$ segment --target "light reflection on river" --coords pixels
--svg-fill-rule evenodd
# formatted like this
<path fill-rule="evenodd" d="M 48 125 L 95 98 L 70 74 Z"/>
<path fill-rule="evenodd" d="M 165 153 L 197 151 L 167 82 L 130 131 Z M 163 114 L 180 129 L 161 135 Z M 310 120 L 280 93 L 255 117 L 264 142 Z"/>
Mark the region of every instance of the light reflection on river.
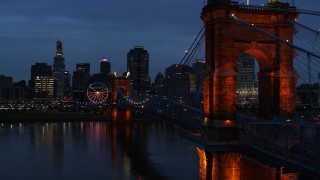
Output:
<path fill-rule="evenodd" d="M 1 180 L 12 179 L 124 179 L 140 180 L 147 179 L 178 179 L 191 180 L 196 179 L 207 180 L 211 179 L 218 180 L 259 180 L 294 179 L 298 177 L 296 173 L 279 174 L 277 169 L 268 167 L 250 160 L 239 154 L 230 152 L 222 152 L 216 153 L 206 152 L 199 148 L 190 146 L 181 136 L 178 129 L 162 122 L 148 121 L 133 121 L 129 123 L 119 123 L 115 124 L 104 122 L 77 122 L 55 123 L 21 123 L 11 124 L 5 123 L 0 125 L 0 164 Z"/>
<path fill-rule="evenodd" d="M 130 124 L 119 124 L 115 125 L 105 122 L 69 122 L 65 123 L 39 123 L 11 124 L 3 124 L 0 130 L 0 165 L 1 179 L 198 179 L 198 174 L 199 162 L 198 157 L 192 147 L 183 142 L 177 130 L 171 126 L 167 126 L 161 122 L 144 123 L 138 122 L 134 122 Z"/>

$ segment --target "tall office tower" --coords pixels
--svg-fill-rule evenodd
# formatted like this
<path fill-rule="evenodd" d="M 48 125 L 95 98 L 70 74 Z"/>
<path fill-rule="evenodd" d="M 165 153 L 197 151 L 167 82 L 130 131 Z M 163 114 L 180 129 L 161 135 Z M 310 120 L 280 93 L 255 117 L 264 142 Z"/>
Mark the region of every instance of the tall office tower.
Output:
<path fill-rule="evenodd" d="M 48 77 L 52 77 L 52 66 L 47 64 L 48 63 L 36 63 L 36 64 L 31 66 L 31 74 L 29 83 L 29 87 L 34 88 L 34 80 L 37 79 L 35 78 L 39 76 Z"/>
<path fill-rule="evenodd" d="M 150 87 L 149 66 L 149 54 L 147 50 L 146 49 L 145 51 L 143 46 L 134 46 L 134 48 L 130 50 L 127 54 L 127 69 L 130 73 L 130 77 L 132 81 L 133 87 L 139 92 L 142 90 L 148 90 Z"/>
<path fill-rule="evenodd" d="M 65 89 L 64 95 L 68 97 L 72 96 L 71 95 L 71 91 L 70 80 L 70 76 L 69 71 L 65 71 L 64 74 L 64 85 L 65 83 L 64 91 Z"/>
<path fill-rule="evenodd" d="M 65 94 L 65 85 L 64 81 L 65 65 L 65 59 L 63 55 L 63 50 L 61 41 L 58 41 L 56 44 L 56 56 L 54 57 L 53 70 L 53 76 L 57 81 L 57 92 L 56 94 L 57 98 L 61 99 L 64 98 Z"/>
<path fill-rule="evenodd" d="M 205 75 L 205 61 L 200 59 L 196 59 L 198 60 L 194 60 L 192 64 L 193 73 L 192 74 L 192 78 L 190 80 L 190 91 L 204 92 L 203 91 L 203 79 Z"/>
<path fill-rule="evenodd" d="M 255 80 L 255 61 L 253 57 L 247 54 L 242 54 L 239 59 L 236 65 L 237 77 L 237 87 L 236 85 L 237 91 L 237 104 L 243 104 L 241 105 L 248 104 L 257 103 L 258 93 L 258 91 Z"/>
<path fill-rule="evenodd" d="M 107 58 L 101 58 L 100 61 L 100 74 L 106 76 L 110 74 L 110 63 Z"/>
<path fill-rule="evenodd" d="M 88 63 L 83 63 L 79 64 L 76 64 L 76 71 L 73 72 L 72 83 L 73 94 L 73 98 L 74 100 L 83 102 L 85 99 L 85 93 L 87 88 L 89 84 L 90 78 L 90 64 Z"/>
<path fill-rule="evenodd" d="M 52 66 L 47 64 L 48 63 L 35 63 L 35 64 L 31 66 L 31 74 L 29 82 L 29 86 L 31 93 L 30 91 L 30 96 L 31 98 L 35 98 L 37 93 L 36 90 L 35 78 L 36 80 L 38 76 L 39 77 L 52 77 Z"/>

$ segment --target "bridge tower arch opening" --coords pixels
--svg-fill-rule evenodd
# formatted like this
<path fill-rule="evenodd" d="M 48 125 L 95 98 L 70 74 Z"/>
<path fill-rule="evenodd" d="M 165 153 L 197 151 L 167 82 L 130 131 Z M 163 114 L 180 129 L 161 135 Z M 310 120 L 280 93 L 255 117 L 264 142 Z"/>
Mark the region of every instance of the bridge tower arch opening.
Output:
<path fill-rule="evenodd" d="M 116 77 L 113 79 L 112 86 L 112 102 L 116 104 L 118 103 L 119 97 L 120 96 L 119 93 L 121 93 L 125 96 L 130 96 L 131 92 L 129 86 L 129 80 L 128 78 L 120 77 Z"/>
<path fill-rule="evenodd" d="M 281 39 L 292 42 L 295 32 L 292 26 L 286 22 L 287 18 L 293 21 L 297 18 L 298 13 L 295 8 L 286 3 L 275 1 L 270 2 L 263 6 L 247 6 L 238 4 L 228 0 L 208 0 L 201 14 L 201 18 L 205 27 L 205 40 L 206 48 L 205 52 L 206 60 L 206 70 L 213 73 L 204 78 L 204 120 L 203 125 L 205 130 L 204 133 L 211 139 L 218 141 L 232 141 L 238 139 L 238 127 L 236 103 L 236 76 L 235 65 L 238 57 L 243 53 L 251 54 L 259 63 L 260 71 L 258 75 L 259 85 L 259 104 L 258 113 L 260 118 L 270 119 L 274 116 L 292 116 L 295 108 L 295 91 L 296 79 L 293 67 L 294 52 L 290 47 L 271 37 L 266 35 L 265 32 Z M 257 28 L 263 30 L 263 32 L 257 30 Z"/>
<path fill-rule="evenodd" d="M 237 112 L 240 113 L 248 115 L 257 115 L 258 109 L 258 83 L 257 74 L 259 71 L 259 66 L 257 60 L 252 56 L 248 53 L 242 53 L 235 63 L 236 67 L 235 67 L 237 75 L 236 78 L 236 98 Z"/>
<path fill-rule="evenodd" d="M 123 96 L 127 97 L 131 95 L 131 88 L 129 88 L 129 84 L 130 82 L 128 78 L 122 77 L 115 77 L 112 82 L 112 103 L 114 104 L 118 104 L 121 96 Z M 132 110 L 129 108 L 125 108 L 117 107 L 111 109 L 111 118 L 115 123 L 116 121 L 123 122 L 130 122 L 130 121 L 132 117 Z"/>

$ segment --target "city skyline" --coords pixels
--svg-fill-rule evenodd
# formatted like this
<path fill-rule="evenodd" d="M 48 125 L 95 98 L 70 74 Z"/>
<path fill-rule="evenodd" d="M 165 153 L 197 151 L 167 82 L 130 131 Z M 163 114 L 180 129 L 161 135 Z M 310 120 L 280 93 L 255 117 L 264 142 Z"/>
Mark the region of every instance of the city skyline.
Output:
<path fill-rule="evenodd" d="M 126 71 L 126 52 L 134 46 L 142 45 L 150 52 L 150 74 L 152 83 L 159 70 L 163 73 L 165 68 L 180 62 L 184 54 L 201 28 L 203 24 L 200 17 L 204 1 L 163 1 L 155 3 L 144 0 L 137 2 L 111 2 L 97 1 L 89 7 L 85 1 L 69 1 L 62 4 L 56 1 L 49 0 L 45 2 L 36 0 L 31 2 L 17 1 L 1 2 L 3 9 L 0 13 L 2 25 L 0 32 L 1 41 L 0 46 L 2 50 L 0 57 L 0 74 L 13 77 L 15 82 L 22 80 L 28 81 L 31 65 L 37 63 L 47 63 L 51 66 L 55 55 L 55 42 L 61 40 L 64 46 L 66 71 L 73 72 L 77 63 L 90 63 L 92 67 L 92 73 L 99 73 L 99 60 L 103 57 L 108 58 L 111 64 L 111 72 L 116 71 L 119 75 Z M 311 0 L 307 2 L 294 2 L 298 9 L 314 10 L 320 3 L 315 0 Z M 299 18 L 299 22 L 318 30 L 319 20 L 303 15 Z M 250 0 L 251 4 L 265 4 L 269 0 Z"/>

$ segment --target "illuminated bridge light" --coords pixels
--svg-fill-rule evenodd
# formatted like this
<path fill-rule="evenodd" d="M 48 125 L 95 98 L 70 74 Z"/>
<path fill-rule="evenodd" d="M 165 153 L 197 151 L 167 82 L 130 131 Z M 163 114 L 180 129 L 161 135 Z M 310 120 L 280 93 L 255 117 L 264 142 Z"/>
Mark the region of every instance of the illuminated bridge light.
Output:
<path fill-rule="evenodd" d="M 224 124 L 227 125 L 232 125 L 232 121 L 230 120 L 225 120 Z"/>
<path fill-rule="evenodd" d="M 206 116 L 204 119 L 204 124 L 207 124 L 208 122 L 208 118 Z"/>

